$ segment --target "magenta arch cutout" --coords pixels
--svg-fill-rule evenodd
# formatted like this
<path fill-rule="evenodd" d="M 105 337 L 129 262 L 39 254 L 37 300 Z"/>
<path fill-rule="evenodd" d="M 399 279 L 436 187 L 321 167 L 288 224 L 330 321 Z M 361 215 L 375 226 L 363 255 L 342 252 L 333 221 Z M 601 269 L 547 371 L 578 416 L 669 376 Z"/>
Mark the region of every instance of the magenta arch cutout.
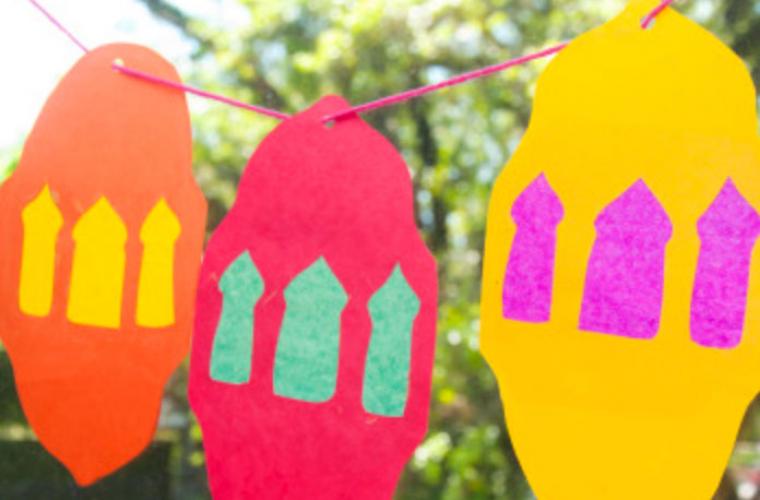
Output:
<path fill-rule="evenodd" d="M 579 325 L 579 329 L 636 338 L 645 339 L 654 337 L 658 331 L 662 304 L 665 248 L 672 234 L 672 225 L 663 207 L 642 180 L 638 180 L 624 193 L 607 206 L 597 218 L 595 223 L 597 235 L 587 267 L 585 286 Z"/>
<path fill-rule="evenodd" d="M 562 203 L 542 173 L 516 199 L 511 210 L 511 214 L 517 228 L 513 241 L 505 274 L 503 289 L 503 314 L 505 318 L 529 322 L 547 322 L 550 316 L 556 243 L 556 229 L 564 214 Z"/>
<path fill-rule="evenodd" d="M 718 348 L 729 348 L 737 346 L 741 340 L 745 317 L 748 283 L 752 249 L 760 232 L 760 217 L 755 209 L 749 204 L 729 177 L 713 202 L 699 220 L 697 226 L 701 243 L 692 296 L 690 323 L 692 340 L 702 346 Z"/>

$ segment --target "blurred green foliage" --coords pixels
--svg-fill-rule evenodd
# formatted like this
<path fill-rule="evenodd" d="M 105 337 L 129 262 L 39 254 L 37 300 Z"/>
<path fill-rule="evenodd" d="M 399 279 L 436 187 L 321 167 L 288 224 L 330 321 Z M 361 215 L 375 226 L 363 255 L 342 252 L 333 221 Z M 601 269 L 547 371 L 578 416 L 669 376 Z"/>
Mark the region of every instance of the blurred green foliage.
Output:
<path fill-rule="evenodd" d="M 438 337 L 429 435 L 410 462 L 396 496 L 401 499 L 523 499 L 532 497 L 507 436 L 495 380 L 478 352 L 479 287 L 485 217 L 491 183 L 519 142 L 529 120 L 534 84 L 545 63 L 540 61 L 397 106 L 374 111 L 363 117 L 397 147 L 411 168 L 419 228 L 439 262 L 441 290 Z M 196 43 L 193 72 L 184 75 L 191 83 L 250 102 L 290 112 L 302 110 L 323 95 L 336 93 L 357 104 L 522 54 L 574 37 L 603 22 L 624 6 L 624 0 L 420 0 L 360 1 L 340 0 L 218 1 L 220 10 L 233 4 L 240 22 L 219 25 L 196 17 L 167 0 L 140 0 L 158 17 L 175 26 Z M 196 175 L 210 202 L 209 229 L 214 228 L 234 199 L 236 184 L 248 158 L 262 137 L 276 125 L 272 120 L 232 108 L 205 103 L 193 114 Z M 747 59 L 757 82 L 760 77 L 760 7 L 750 0 L 698 0 L 678 3 L 678 9 L 710 29 Z M 729 477 L 717 496 L 729 499 L 733 494 Z M 756 427 L 755 418 L 747 418 L 746 429 Z"/>
<path fill-rule="evenodd" d="M 528 121 L 534 82 L 543 65 L 539 62 L 399 106 L 377 110 L 364 117 L 398 148 L 412 171 L 418 226 L 439 263 L 441 289 L 438 340 L 429 435 L 409 464 L 398 491 L 398 499 L 440 498 L 444 499 L 527 498 L 531 493 L 518 465 L 504 429 L 502 411 L 495 381 L 478 351 L 479 280 L 488 196 L 493 179 L 518 143 Z M 242 20 L 234 26 L 213 24 L 179 9 L 180 2 L 142 0 L 153 12 L 196 41 L 194 71 L 186 76 L 191 83 L 249 102 L 296 113 L 326 94 L 338 94 L 359 103 L 513 57 L 574 36 L 604 20 L 620 2 L 503 0 L 490 2 L 454 1 L 375 1 L 355 2 L 330 0 L 242 1 L 237 3 Z M 225 106 L 203 103 L 194 116 L 196 175 L 210 202 L 209 226 L 213 229 L 233 201 L 240 174 L 260 140 L 277 124 L 273 120 Z"/>
<path fill-rule="evenodd" d="M 397 490 L 398 499 L 532 499 L 507 435 L 495 380 L 478 352 L 480 270 L 486 210 L 491 183 L 518 144 L 529 119 L 534 85 L 544 63 L 533 63 L 404 104 L 371 112 L 364 118 L 391 141 L 406 159 L 413 179 L 418 226 L 439 263 L 441 289 L 438 337 L 429 434 L 410 462 Z M 168 0 L 140 0 L 156 16 L 177 28 L 196 44 L 192 71 L 182 76 L 190 83 L 249 102 L 291 112 L 302 110 L 323 95 L 333 93 L 359 103 L 507 59 L 573 37 L 603 22 L 624 6 L 624 0 L 400 0 L 378 1 L 320 0 L 206 0 L 234 13 L 236 21 L 220 24 L 201 19 Z M 234 200 L 240 174 L 258 143 L 276 124 L 274 120 L 215 103 L 193 101 L 194 165 L 196 176 L 209 202 L 209 232 L 219 223 Z M 183 365 L 168 387 L 159 437 L 174 443 L 171 461 L 173 498 L 208 499 L 200 430 L 190 414 L 186 398 L 187 370 Z M 747 60 L 756 81 L 760 80 L 760 7 L 750 0 L 697 0 L 677 5 L 680 10 L 713 31 Z M 754 404 L 745 421 L 741 439 L 760 439 L 760 426 Z M 735 459 L 736 466 L 758 465 L 760 456 L 745 449 Z M 1 411 L 3 422 L 21 421 L 16 403 Z M 731 476 L 727 476 L 716 498 L 734 498 Z"/>

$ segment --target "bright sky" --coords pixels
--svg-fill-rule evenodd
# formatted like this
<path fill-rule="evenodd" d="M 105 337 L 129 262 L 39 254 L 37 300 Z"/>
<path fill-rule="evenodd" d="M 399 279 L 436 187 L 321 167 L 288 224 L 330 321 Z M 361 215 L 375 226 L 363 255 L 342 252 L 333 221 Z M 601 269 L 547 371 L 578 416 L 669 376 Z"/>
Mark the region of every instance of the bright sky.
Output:
<path fill-rule="evenodd" d="M 71 42 L 26 0 L 2 0 L 0 11 L 0 114 L 0 157 L 21 144 L 34 122 L 47 97 L 60 79 L 82 54 L 79 48 Z M 177 66 L 181 74 L 187 72 L 192 45 L 176 29 L 155 19 L 142 4 L 135 0 L 38 0 L 87 46 L 92 47 L 112 42 L 123 41 L 135 42 L 151 47 Z M 241 22 L 241 11 L 232 0 L 181 0 L 182 9 L 220 23 Z"/>

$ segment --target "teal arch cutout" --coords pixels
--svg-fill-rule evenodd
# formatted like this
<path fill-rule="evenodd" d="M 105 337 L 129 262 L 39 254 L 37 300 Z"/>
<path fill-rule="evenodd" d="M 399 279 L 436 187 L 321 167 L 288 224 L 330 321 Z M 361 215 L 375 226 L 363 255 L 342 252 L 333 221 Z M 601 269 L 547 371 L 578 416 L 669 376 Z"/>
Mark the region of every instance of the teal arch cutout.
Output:
<path fill-rule="evenodd" d="M 367 356 L 364 375 L 362 402 L 367 412 L 383 416 L 394 417 L 403 416 L 408 396 L 412 333 L 413 323 L 420 309 L 419 299 L 406 280 L 399 265 L 396 265 L 390 276 L 380 289 L 373 295 L 369 302 L 369 310 L 372 322 L 372 333 Z"/>
<path fill-rule="evenodd" d="M 213 344 L 210 368 L 210 375 L 213 380 L 233 384 L 243 384 L 248 382 L 250 378 L 253 349 L 254 327 L 254 308 L 264 289 L 264 284 L 260 274 L 246 250 L 227 267 L 219 282 L 219 289 L 223 295 L 222 312 L 217 326 Z"/>
<path fill-rule="evenodd" d="M 340 317 L 348 299 L 347 294 L 325 260 L 320 257 L 317 261 L 295 278 L 285 290 L 286 309 L 279 336 L 274 368 L 274 392 L 281 396 L 311 402 L 325 402 L 333 396 L 336 387 L 340 335 Z"/>

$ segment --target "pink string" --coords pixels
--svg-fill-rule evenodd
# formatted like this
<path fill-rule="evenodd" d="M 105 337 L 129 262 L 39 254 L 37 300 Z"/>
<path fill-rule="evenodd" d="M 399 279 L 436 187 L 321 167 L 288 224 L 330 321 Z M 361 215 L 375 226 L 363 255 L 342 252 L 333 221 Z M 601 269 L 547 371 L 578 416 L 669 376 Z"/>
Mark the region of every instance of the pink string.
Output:
<path fill-rule="evenodd" d="M 29 0 L 31 4 L 39 10 L 45 17 L 71 40 L 75 44 L 85 53 L 89 52 L 88 48 L 77 38 L 59 21 L 49 12 L 40 4 L 35 0 Z"/>
<path fill-rule="evenodd" d="M 497 64 L 480 69 L 458 75 L 434 84 L 426 85 L 345 109 L 323 117 L 324 123 L 336 120 L 349 116 L 392 105 L 421 96 L 448 87 L 454 86 L 475 79 L 487 76 L 530 61 L 550 56 L 559 52 L 567 46 L 570 42 L 564 42 L 531 54 L 525 55 Z M 663 0 L 643 18 L 641 25 L 643 29 L 647 29 L 656 17 L 676 0 Z"/>
<path fill-rule="evenodd" d="M 111 67 L 128 76 L 141 79 L 153 83 L 158 84 L 205 98 L 217 101 L 230 105 L 282 120 L 289 118 L 289 115 L 263 107 L 249 104 L 221 95 L 199 89 L 183 84 L 162 78 L 114 63 Z M 39 3 L 35 0 L 29 0 L 31 4 L 37 8 L 47 19 L 71 40 L 85 53 L 89 52 L 88 48 L 81 42 L 56 18 Z"/>
<path fill-rule="evenodd" d="M 464 83 L 471 80 L 483 77 L 535 60 L 553 55 L 559 52 L 567 46 L 570 42 L 564 42 L 531 54 L 525 55 L 500 63 L 457 75 L 451 78 L 437 83 L 426 85 L 345 109 L 322 118 L 324 123 L 395 104 L 425 95 L 432 92 Z M 186 92 L 191 94 L 255 112 L 263 115 L 282 120 L 289 118 L 288 114 L 267 108 L 249 104 L 224 96 L 158 77 L 114 63 L 112 67 L 125 75 Z M 84 52 L 88 52 L 87 47 L 83 44 L 71 33 L 50 13 L 35 0 L 28 0 Z M 663 0 L 642 19 L 641 27 L 646 30 L 658 15 L 671 5 L 676 0 Z"/>
<path fill-rule="evenodd" d="M 658 15 L 673 3 L 676 1 L 674 0 L 664 0 L 644 17 L 641 23 L 642 28 L 645 29 L 649 28 L 650 25 L 655 19 Z"/>
<path fill-rule="evenodd" d="M 534 53 L 525 55 L 497 64 L 458 75 L 446 80 L 412 89 L 393 95 L 385 97 L 346 109 L 323 117 L 323 122 L 330 122 L 348 116 L 403 102 L 447 87 L 455 86 L 468 81 L 486 76 L 534 60 L 549 56 L 557 53 L 567 46 L 569 42 L 564 42 Z"/>
<path fill-rule="evenodd" d="M 113 63 L 112 68 L 128 76 L 141 79 L 153 83 L 158 84 L 182 91 L 201 97 L 213 100 L 237 107 L 255 112 L 263 115 L 282 120 L 289 118 L 289 115 L 278 111 L 263 107 L 250 104 L 224 96 L 159 77 L 115 63 Z"/>

